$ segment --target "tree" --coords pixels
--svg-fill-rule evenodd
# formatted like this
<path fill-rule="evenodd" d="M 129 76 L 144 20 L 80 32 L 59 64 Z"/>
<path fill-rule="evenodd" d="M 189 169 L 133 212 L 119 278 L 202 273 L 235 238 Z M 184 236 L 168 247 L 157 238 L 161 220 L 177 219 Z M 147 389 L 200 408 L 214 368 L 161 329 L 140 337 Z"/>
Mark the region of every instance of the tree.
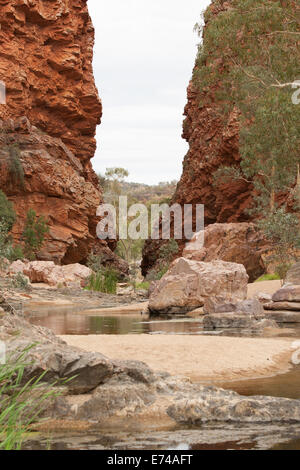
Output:
<path fill-rule="evenodd" d="M 24 243 L 24 254 L 28 259 L 33 260 L 36 258 L 36 255 L 41 248 L 45 239 L 45 235 L 49 232 L 49 228 L 48 223 L 44 216 L 37 217 L 36 213 L 33 209 L 29 209 L 27 213 L 26 221 L 24 230 L 22 236 Z"/>
<path fill-rule="evenodd" d="M 299 157 L 300 136 L 299 129 L 300 107 L 292 103 L 292 86 L 299 74 L 299 7 L 294 1 L 281 2 L 270 0 L 263 2 L 259 0 L 232 0 L 230 7 L 222 10 L 224 2 L 214 2 L 220 4 L 220 13 L 213 17 L 210 7 L 205 15 L 206 26 L 203 43 L 199 47 L 198 56 L 193 81 L 196 87 L 205 94 L 207 87 L 216 91 L 214 97 L 219 105 L 218 111 L 221 119 L 226 120 L 229 114 L 235 107 L 238 111 L 240 122 L 240 143 L 241 165 L 230 169 L 226 167 L 218 171 L 217 177 L 223 176 L 244 179 L 253 183 L 256 195 L 254 211 L 267 214 L 275 210 L 276 193 L 291 189 L 295 182 Z M 201 32 L 202 28 L 197 24 L 196 29 Z M 200 92 L 199 101 L 204 97 Z"/>
<path fill-rule="evenodd" d="M 11 231 L 12 228 L 16 220 L 16 214 L 14 210 L 13 205 L 7 198 L 5 194 L 0 190 L 0 222 L 3 227 L 4 225 L 8 232 Z"/>
<path fill-rule="evenodd" d="M 274 270 L 280 275 L 280 278 L 284 280 L 289 269 L 296 261 L 298 256 L 298 250 L 300 250 L 300 226 L 299 219 L 296 214 L 287 213 L 283 207 L 278 209 L 275 209 L 266 217 L 260 220 L 258 223 L 259 228 L 263 231 L 266 237 L 272 244 L 272 252 L 266 260 L 269 265 L 273 266 Z"/>

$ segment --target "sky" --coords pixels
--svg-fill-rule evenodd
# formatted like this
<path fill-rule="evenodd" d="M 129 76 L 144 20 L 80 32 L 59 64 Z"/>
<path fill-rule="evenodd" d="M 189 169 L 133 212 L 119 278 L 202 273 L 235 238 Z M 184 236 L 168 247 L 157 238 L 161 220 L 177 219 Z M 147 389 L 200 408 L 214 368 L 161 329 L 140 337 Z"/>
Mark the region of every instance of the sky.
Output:
<path fill-rule="evenodd" d="M 194 24 L 200 21 L 201 13 L 211 1 L 207 0 L 88 0 L 89 10 L 95 27 L 96 35 L 94 54 L 94 70 L 96 82 L 103 105 L 103 116 L 101 125 L 97 128 L 97 150 L 93 163 L 96 172 L 104 174 L 107 167 L 123 167 L 129 171 L 129 181 L 151 184 L 180 178 L 183 159 L 188 149 L 188 144 L 181 138 L 184 107 L 187 101 L 186 90 L 191 77 L 200 38 L 193 31 Z"/>

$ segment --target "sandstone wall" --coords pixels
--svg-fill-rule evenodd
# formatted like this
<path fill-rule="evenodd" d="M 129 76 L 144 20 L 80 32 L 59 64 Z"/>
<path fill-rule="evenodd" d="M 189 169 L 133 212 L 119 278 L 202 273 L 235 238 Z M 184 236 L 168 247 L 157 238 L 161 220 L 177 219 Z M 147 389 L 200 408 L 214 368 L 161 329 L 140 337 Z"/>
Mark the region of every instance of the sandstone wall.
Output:
<path fill-rule="evenodd" d="M 50 223 L 50 233 L 39 257 L 64 263 L 84 261 L 89 250 L 95 246 L 99 250 L 103 249 L 112 257 L 106 246 L 95 238 L 96 218 L 96 209 L 101 200 L 97 178 L 91 166 L 91 160 L 96 150 L 95 130 L 101 119 L 102 107 L 94 81 L 92 65 L 94 37 L 94 31 L 89 14 L 86 0 L 0 0 L 0 80 L 6 83 L 7 105 L 0 105 L 0 187 L 14 204 L 18 217 L 13 234 L 16 240 L 20 239 L 27 210 L 32 207 L 37 213 L 46 215 Z M 16 160 L 20 161 L 25 177 L 16 172 Z"/>

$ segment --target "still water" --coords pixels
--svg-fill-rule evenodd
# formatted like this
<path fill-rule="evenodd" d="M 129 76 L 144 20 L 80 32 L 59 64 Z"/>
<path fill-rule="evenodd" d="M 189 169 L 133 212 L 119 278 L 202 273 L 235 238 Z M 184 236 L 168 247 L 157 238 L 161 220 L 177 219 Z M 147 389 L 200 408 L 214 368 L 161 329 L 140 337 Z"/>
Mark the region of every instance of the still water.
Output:
<path fill-rule="evenodd" d="M 188 318 L 185 316 L 177 316 L 169 319 L 161 318 L 151 318 L 147 315 L 142 315 L 135 312 L 131 313 L 114 314 L 100 313 L 98 309 L 90 310 L 81 310 L 68 307 L 63 308 L 61 307 L 49 308 L 44 307 L 37 309 L 26 309 L 25 314 L 26 318 L 33 324 L 46 327 L 52 329 L 56 335 L 87 335 L 94 334 L 116 335 L 139 334 L 177 334 L 200 335 L 241 336 L 254 336 L 258 334 L 253 331 L 242 331 L 238 329 L 209 331 L 203 331 L 202 318 Z M 282 333 L 276 336 L 280 336 L 300 338 L 300 324 L 291 326 L 292 325 L 282 325 Z"/>

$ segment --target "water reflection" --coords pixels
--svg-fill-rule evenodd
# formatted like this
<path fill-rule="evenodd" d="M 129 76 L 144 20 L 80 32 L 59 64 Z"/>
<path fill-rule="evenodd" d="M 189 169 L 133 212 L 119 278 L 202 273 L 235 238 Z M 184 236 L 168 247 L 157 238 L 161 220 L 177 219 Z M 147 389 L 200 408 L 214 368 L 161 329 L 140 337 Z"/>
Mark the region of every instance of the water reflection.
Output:
<path fill-rule="evenodd" d="M 78 310 L 69 307 L 61 308 L 48 308 L 42 307 L 37 310 L 28 309 L 25 314 L 28 320 L 33 324 L 46 327 L 52 329 L 56 335 L 78 335 L 101 334 L 113 335 L 140 334 L 172 334 L 209 335 L 247 337 L 266 335 L 263 331 L 233 329 L 229 329 L 209 331 L 203 331 L 201 318 L 189 318 L 185 316 L 178 316 L 166 319 L 162 318 L 155 318 L 151 319 L 146 315 L 137 314 L 136 312 L 118 314 L 114 312 L 113 314 L 102 313 L 96 310 Z M 285 325 L 281 325 L 282 332 L 277 331 L 276 336 L 280 336 L 300 338 L 300 324 L 293 325 L 289 324 L 286 330 Z"/>
<path fill-rule="evenodd" d="M 43 308 L 38 311 L 26 311 L 25 315 L 29 321 L 33 324 L 50 328 L 56 335 L 79 335 L 100 334 L 115 335 L 138 334 L 198 334 L 202 329 L 201 321 L 198 319 L 189 319 L 185 317 L 172 320 L 150 320 L 148 316 L 143 316 L 135 313 L 116 315 L 98 314 L 97 311 L 85 313 L 84 311 L 70 311 L 70 309 L 47 309 Z"/>

